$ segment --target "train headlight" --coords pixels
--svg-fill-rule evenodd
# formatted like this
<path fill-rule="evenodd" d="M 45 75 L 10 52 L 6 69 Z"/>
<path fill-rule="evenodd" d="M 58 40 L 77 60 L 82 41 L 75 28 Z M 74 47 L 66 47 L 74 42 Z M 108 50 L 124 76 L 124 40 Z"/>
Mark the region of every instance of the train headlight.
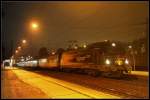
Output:
<path fill-rule="evenodd" d="M 127 58 L 125 61 L 125 64 L 129 64 L 129 62 Z"/>
<path fill-rule="evenodd" d="M 108 59 L 106 59 L 105 62 L 107 65 L 110 65 L 110 60 Z"/>
<path fill-rule="evenodd" d="M 120 66 L 121 64 L 122 66 L 123 62 L 121 59 L 117 59 L 115 62 L 116 64 Z"/>

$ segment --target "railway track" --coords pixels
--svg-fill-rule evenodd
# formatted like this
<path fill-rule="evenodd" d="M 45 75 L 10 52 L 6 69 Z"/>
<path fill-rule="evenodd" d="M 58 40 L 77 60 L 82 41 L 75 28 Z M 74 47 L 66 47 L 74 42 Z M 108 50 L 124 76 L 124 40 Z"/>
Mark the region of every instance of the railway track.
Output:
<path fill-rule="evenodd" d="M 114 89 L 107 88 L 99 87 L 99 90 L 103 90 L 102 91 L 108 93 L 112 95 L 116 95 L 120 96 L 120 95 L 127 99 L 131 98 L 136 99 L 142 99 L 144 98 L 140 96 L 134 95 L 127 93 L 119 91 L 118 91 Z M 58 85 L 73 91 L 81 94 L 91 98 L 95 99 L 95 98 L 85 93 L 83 93 L 79 91 L 72 89 L 61 84 L 51 81 L 50 81 L 46 79 L 42 79 L 44 80 Z M 90 88 L 90 87 L 89 86 L 89 88 Z M 106 92 L 106 91 L 107 91 L 108 92 Z"/>

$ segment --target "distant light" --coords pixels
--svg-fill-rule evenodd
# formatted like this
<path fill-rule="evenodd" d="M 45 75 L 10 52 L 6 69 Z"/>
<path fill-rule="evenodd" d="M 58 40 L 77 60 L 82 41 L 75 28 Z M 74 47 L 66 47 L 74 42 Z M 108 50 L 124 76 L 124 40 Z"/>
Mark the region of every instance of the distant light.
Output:
<path fill-rule="evenodd" d="M 14 51 L 17 53 L 18 53 L 18 50 Z"/>
<path fill-rule="evenodd" d="M 110 64 L 110 60 L 108 59 L 107 58 L 105 62 L 108 66 Z"/>
<path fill-rule="evenodd" d="M 114 43 L 112 43 L 112 46 L 115 47 L 117 45 Z"/>
<path fill-rule="evenodd" d="M 47 63 L 47 59 L 41 59 L 41 62 L 45 63 L 46 61 Z"/>
<path fill-rule="evenodd" d="M 85 44 L 84 43 L 83 48 L 86 48 L 88 46 Z"/>
<path fill-rule="evenodd" d="M 128 46 L 131 50 L 132 46 L 131 45 Z"/>
<path fill-rule="evenodd" d="M 37 61 L 35 60 L 31 62 L 34 64 L 37 64 Z"/>
<path fill-rule="evenodd" d="M 25 61 L 24 57 L 23 59 L 22 57 L 21 61 Z"/>
<path fill-rule="evenodd" d="M 106 42 L 109 40 L 104 40 Z"/>
<path fill-rule="evenodd" d="M 22 44 L 23 42 L 25 45 L 26 41 L 27 40 L 22 40 Z"/>
<path fill-rule="evenodd" d="M 52 55 L 56 54 L 54 53 L 56 52 L 52 52 Z"/>
<path fill-rule="evenodd" d="M 26 57 L 26 62 L 28 59 L 28 57 Z"/>
<path fill-rule="evenodd" d="M 21 46 L 19 46 L 18 48 L 20 51 L 21 47 Z"/>
<path fill-rule="evenodd" d="M 77 45 L 76 47 L 75 45 L 74 49 L 78 49 Z"/>

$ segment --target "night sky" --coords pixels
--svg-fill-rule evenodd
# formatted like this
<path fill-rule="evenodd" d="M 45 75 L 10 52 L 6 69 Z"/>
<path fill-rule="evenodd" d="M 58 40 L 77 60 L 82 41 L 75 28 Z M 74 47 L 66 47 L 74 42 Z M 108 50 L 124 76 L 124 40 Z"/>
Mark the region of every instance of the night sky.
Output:
<path fill-rule="evenodd" d="M 44 46 L 48 48 L 52 48 L 56 49 L 60 47 L 65 48 L 68 40 L 76 40 L 80 43 L 90 43 L 95 42 L 102 41 L 106 39 L 111 40 L 128 41 L 132 41 L 143 36 L 147 31 L 147 25 L 149 18 L 148 14 L 149 8 L 148 2 L 144 1 L 132 2 L 126 1 L 128 2 L 106 2 L 102 1 L 92 2 L 77 2 L 73 1 L 67 2 L 26 2 L 20 2 L 3 2 L 2 5 L 3 16 L 2 17 L 2 40 L 4 47 L 10 49 L 11 43 L 13 43 L 13 48 L 15 49 L 23 38 L 27 39 L 27 41 L 32 40 L 32 48 L 33 46 L 36 52 L 40 47 Z M 30 22 L 34 20 L 39 23 L 39 29 L 37 32 L 33 32 L 30 28 Z M 29 44 L 31 47 L 30 43 Z"/>

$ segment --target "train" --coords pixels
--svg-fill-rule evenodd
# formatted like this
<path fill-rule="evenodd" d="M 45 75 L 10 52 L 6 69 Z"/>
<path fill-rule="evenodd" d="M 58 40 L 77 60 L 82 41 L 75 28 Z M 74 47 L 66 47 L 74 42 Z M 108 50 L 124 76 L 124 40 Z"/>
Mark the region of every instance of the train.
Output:
<path fill-rule="evenodd" d="M 85 73 L 95 76 L 98 75 L 115 76 L 122 76 L 126 74 L 130 74 L 132 70 L 132 67 L 129 60 L 124 48 L 124 46 L 118 43 L 118 44 L 113 42 L 105 41 L 103 42 L 94 43 L 90 45 L 89 44 L 86 48 L 72 49 L 64 50 L 60 50 L 60 52 L 57 52 L 50 55 L 46 58 L 42 58 L 34 60 L 19 62 L 16 64 L 19 66 L 37 67 L 44 68 L 50 68 L 48 69 L 54 68 L 58 69 L 62 71 L 67 71 L 71 72 L 73 71 Z"/>

